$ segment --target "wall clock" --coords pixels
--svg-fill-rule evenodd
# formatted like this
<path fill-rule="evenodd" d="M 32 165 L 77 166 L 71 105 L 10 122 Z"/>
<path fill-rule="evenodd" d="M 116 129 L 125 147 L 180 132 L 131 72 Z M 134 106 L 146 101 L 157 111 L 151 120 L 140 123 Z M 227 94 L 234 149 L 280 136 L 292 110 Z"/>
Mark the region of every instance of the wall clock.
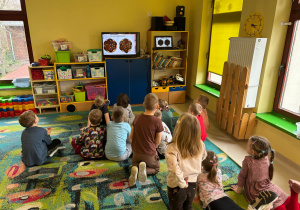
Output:
<path fill-rule="evenodd" d="M 264 21 L 263 17 L 261 13 L 252 13 L 246 20 L 244 26 L 244 35 L 250 37 L 259 37 L 264 25 Z"/>

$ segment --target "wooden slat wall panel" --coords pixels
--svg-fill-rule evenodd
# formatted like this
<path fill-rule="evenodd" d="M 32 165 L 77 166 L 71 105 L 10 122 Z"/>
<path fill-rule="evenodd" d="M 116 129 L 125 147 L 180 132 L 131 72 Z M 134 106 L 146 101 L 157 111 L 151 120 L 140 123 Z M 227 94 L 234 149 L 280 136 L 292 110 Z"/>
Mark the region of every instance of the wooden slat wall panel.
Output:
<path fill-rule="evenodd" d="M 247 129 L 245 136 L 245 139 L 249 139 L 251 136 L 253 132 L 253 130 L 256 124 L 256 115 L 255 113 L 251 113 L 250 115 L 248 124 Z"/>
<path fill-rule="evenodd" d="M 219 124 L 219 126 L 221 122 L 222 110 L 224 101 L 224 97 L 225 93 L 226 85 L 221 85 L 220 94 L 219 98 L 217 102 L 216 120 Z M 227 82 L 229 67 L 229 63 L 225 61 L 223 69 L 222 84 L 226 84 Z"/>

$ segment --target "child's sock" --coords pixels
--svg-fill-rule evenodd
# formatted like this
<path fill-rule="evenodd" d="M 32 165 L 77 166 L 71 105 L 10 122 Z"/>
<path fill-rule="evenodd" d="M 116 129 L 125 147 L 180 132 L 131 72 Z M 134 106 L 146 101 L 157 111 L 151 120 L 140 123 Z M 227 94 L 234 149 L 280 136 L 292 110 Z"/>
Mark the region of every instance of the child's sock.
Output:
<path fill-rule="evenodd" d="M 131 174 L 128 180 L 129 184 L 129 186 L 132 186 L 136 184 L 137 176 L 138 172 L 138 168 L 135 166 L 133 166 L 131 170 Z"/>
<path fill-rule="evenodd" d="M 139 167 L 138 180 L 141 182 L 145 182 L 147 179 L 146 167 L 146 163 L 144 162 L 140 162 Z"/>

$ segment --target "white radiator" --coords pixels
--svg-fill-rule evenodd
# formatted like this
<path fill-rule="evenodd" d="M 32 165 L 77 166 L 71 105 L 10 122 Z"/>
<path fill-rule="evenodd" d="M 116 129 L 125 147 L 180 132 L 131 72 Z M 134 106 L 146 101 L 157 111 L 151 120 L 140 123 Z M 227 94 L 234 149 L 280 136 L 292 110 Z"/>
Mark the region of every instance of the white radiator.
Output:
<path fill-rule="evenodd" d="M 248 67 L 250 71 L 249 84 L 245 105 L 245 108 L 254 108 L 256 103 L 257 94 L 259 85 L 260 78 L 262 65 L 266 46 L 267 38 L 257 38 L 235 37 L 230 37 L 230 44 L 228 58 L 228 63 L 233 63 L 242 67 Z"/>

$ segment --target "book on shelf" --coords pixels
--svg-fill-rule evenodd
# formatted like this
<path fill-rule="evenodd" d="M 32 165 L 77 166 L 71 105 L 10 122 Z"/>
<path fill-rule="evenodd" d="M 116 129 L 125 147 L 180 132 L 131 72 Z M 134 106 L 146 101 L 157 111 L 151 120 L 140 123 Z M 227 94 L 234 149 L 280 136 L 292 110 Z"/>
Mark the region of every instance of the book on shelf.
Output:
<path fill-rule="evenodd" d="M 158 54 L 154 54 L 153 63 L 153 68 L 155 69 L 170 68 L 181 67 L 183 62 L 183 58 L 178 57 L 170 56 L 166 58 L 163 58 L 163 56 L 159 56 Z"/>

